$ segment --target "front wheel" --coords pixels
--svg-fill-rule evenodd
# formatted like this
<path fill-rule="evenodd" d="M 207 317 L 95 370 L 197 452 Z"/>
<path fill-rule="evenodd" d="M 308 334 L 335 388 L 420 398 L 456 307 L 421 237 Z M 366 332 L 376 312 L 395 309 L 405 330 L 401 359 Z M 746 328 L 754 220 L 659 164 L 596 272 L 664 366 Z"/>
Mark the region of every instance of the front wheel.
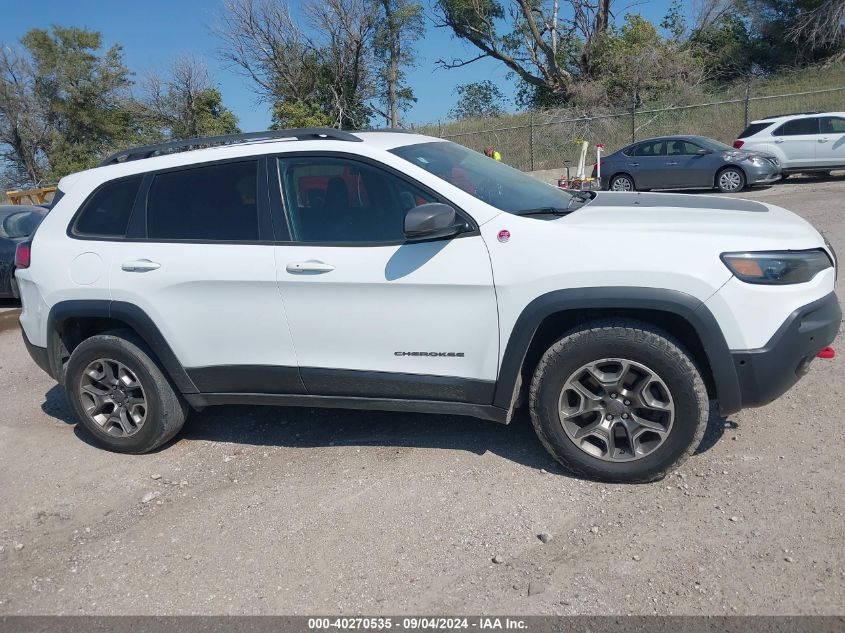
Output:
<path fill-rule="evenodd" d="M 744 189 L 746 185 L 746 178 L 744 173 L 741 169 L 734 167 L 729 167 L 718 173 L 716 180 L 717 189 L 721 192 L 726 193 L 731 193 L 740 191 Z"/>
<path fill-rule="evenodd" d="M 529 405 L 533 424 L 539 439 L 554 458 L 569 470 L 586 477 L 611 482 L 643 482 L 658 479 L 692 453 L 701 441 L 709 412 L 709 401 L 702 378 L 691 358 L 671 336 L 644 323 L 624 319 L 597 323 L 566 335 L 549 348 L 536 368 L 531 385 Z"/>

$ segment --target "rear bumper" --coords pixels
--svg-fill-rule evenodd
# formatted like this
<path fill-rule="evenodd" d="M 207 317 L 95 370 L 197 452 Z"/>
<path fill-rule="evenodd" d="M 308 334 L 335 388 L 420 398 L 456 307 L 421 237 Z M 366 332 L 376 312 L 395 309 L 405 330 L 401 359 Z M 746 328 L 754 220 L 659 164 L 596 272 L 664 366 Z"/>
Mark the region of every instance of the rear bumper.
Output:
<path fill-rule="evenodd" d="M 50 366 L 49 356 L 46 348 L 37 346 L 31 343 L 22 327 L 21 332 L 24 343 L 29 354 L 38 367 L 52 377 Z"/>
<path fill-rule="evenodd" d="M 794 311 L 763 348 L 731 352 L 739 383 L 742 408 L 762 406 L 769 403 L 790 389 L 807 371 L 810 364 L 820 350 L 831 343 L 838 333 L 842 317 L 841 309 L 834 292 Z"/>

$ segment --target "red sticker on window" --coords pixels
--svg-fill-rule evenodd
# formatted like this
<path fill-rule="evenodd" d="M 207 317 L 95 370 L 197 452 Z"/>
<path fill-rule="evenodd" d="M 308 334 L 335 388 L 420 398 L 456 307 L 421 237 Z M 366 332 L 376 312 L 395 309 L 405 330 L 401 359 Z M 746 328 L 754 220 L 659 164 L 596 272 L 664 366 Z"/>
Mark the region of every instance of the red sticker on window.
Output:
<path fill-rule="evenodd" d="M 502 229 L 498 234 L 498 241 L 499 241 L 503 243 L 508 242 L 510 239 L 511 235 L 509 231 L 505 229 Z"/>

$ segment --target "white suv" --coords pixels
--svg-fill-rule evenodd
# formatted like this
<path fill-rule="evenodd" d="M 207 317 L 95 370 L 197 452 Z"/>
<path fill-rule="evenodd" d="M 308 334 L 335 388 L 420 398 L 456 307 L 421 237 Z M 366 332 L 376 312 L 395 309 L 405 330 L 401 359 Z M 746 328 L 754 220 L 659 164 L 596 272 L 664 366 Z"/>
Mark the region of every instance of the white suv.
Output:
<path fill-rule="evenodd" d="M 716 400 L 723 415 L 769 402 L 787 390 L 837 334 L 842 313 L 834 293 L 835 256 L 816 229 L 782 208 L 739 199 L 671 194 L 565 192 L 458 145 L 415 134 L 304 129 L 203 139 L 128 150 L 106 160 L 103 166 L 61 179 L 57 201 L 30 243 L 17 249 L 17 277 L 24 305 L 20 320 L 31 357 L 63 385 L 75 415 L 104 448 L 139 454 L 167 442 L 179 431 L 190 408 L 237 403 L 376 409 L 467 415 L 507 423 L 526 399 L 540 440 L 559 462 L 585 476 L 614 481 L 655 480 L 697 447 L 708 420 L 709 400 Z"/>
<path fill-rule="evenodd" d="M 835 169 L 845 169 L 845 112 L 816 113 L 812 112 L 769 117 L 765 119 L 752 122 L 739 136 L 732 146 L 746 150 L 762 151 L 772 154 L 779 160 L 783 173 L 816 172 L 828 172 Z"/>

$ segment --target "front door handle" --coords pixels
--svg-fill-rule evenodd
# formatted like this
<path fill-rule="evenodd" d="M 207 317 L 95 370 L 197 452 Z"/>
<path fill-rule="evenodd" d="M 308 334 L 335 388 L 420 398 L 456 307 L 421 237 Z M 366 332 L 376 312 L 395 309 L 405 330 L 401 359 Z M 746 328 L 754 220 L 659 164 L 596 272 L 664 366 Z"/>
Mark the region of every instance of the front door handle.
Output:
<path fill-rule="evenodd" d="M 824 137 L 819 139 L 818 138 L 818 142 L 823 143 L 828 141 L 829 140 L 828 137 Z"/>
<path fill-rule="evenodd" d="M 147 259 L 141 259 L 137 260 L 124 262 L 121 267 L 123 271 L 130 272 L 146 272 L 159 269 L 162 266 L 158 263 Z"/>
<path fill-rule="evenodd" d="M 295 274 L 320 274 L 333 271 L 335 268 L 331 265 L 318 260 L 308 260 L 308 261 L 288 263 L 286 267 L 287 272 Z"/>
<path fill-rule="evenodd" d="M 628 165 L 631 166 L 639 166 L 639 163 L 637 162 L 629 162 Z"/>
<path fill-rule="evenodd" d="M 677 163 L 679 162 L 667 162 L 666 165 L 674 166 L 679 164 Z"/>
<path fill-rule="evenodd" d="M 781 138 L 777 138 L 773 141 L 776 143 L 783 143 L 784 141 L 785 140 Z"/>

